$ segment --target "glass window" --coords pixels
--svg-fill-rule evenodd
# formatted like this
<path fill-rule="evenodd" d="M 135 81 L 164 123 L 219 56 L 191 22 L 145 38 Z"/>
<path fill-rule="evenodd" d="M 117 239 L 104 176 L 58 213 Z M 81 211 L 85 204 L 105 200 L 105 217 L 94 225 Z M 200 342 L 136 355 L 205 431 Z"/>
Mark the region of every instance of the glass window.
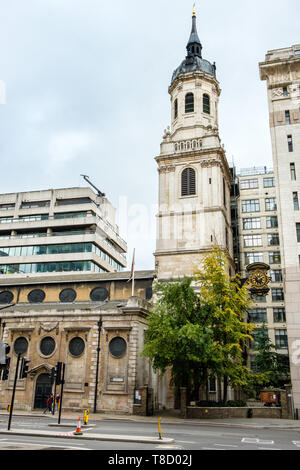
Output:
<path fill-rule="evenodd" d="M 290 163 L 290 172 L 291 180 L 296 180 L 296 174 L 295 163 Z"/>
<path fill-rule="evenodd" d="M 287 87 L 283 87 L 283 96 L 288 96 L 288 91 Z"/>
<path fill-rule="evenodd" d="M 245 253 L 245 264 L 249 264 L 257 262 L 263 262 L 263 253 L 258 253 L 255 252 L 251 253 Z"/>
<path fill-rule="evenodd" d="M 253 302 L 258 303 L 262 303 L 266 302 L 266 296 L 256 296 L 255 294 L 251 294 L 251 299 L 252 297 Z"/>
<path fill-rule="evenodd" d="M 282 261 L 281 260 L 280 252 L 276 251 L 278 252 L 269 252 L 269 263 L 274 264 L 278 264 Z"/>
<path fill-rule="evenodd" d="M 293 152 L 293 142 L 292 135 L 288 135 L 287 138 L 288 146 L 288 150 L 289 152 Z"/>
<path fill-rule="evenodd" d="M 287 348 L 288 346 L 287 330 L 283 329 L 276 329 L 275 332 L 275 346 L 277 346 L 279 348 Z"/>
<path fill-rule="evenodd" d="M 273 233 L 275 234 L 269 234 L 267 235 L 268 239 L 268 246 L 280 245 L 278 244 L 280 244 L 279 239 L 279 234 L 277 233 Z"/>
<path fill-rule="evenodd" d="M 300 223 L 296 223 L 296 228 L 297 242 L 300 242 Z"/>
<path fill-rule="evenodd" d="M 266 211 L 272 211 L 277 209 L 276 200 L 276 198 L 272 198 L 274 197 L 270 198 L 266 198 L 265 201 L 265 207 Z"/>
<path fill-rule="evenodd" d="M 270 216 L 266 217 L 266 227 L 269 228 L 277 228 L 278 226 L 278 220 L 277 216 Z"/>
<path fill-rule="evenodd" d="M 82 355 L 85 349 L 85 343 L 83 339 L 79 337 L 75 337 L 70 341 L 69 346 L 69 351 L 72 356 L 78 357 Z"/>
<path fill-rule="evenodd" d="M 293 192 L 293 198 L 294 210 L 299 210 L 299 203 L 298 196 L 298 192 Z"/>
<path fill-rule="evenodd" d="M 279 301 L 283 301 L 284 299 L 284 295 L 283 288 L 273 288 L 271 289 L 272 295 L 272 301 L 274 302 Z"/>
<path fill-rule="evenodd" d="M 274 177 L 267 177 L 269 178 L 264 178 L 264 187 L 274 187 L 275 185 L 275 181 Z"/>
<path fill-rule="evenodd" d="M 209 114 L 210 114 L 210 99 L 209 95 L 205 94 L 203 94 L 203 112 Z"/>
<path fill-rule="evenodd" d="M 242 212 L 259 212 L 260 210 L 260 206 L 259 201 L 260 200 L 256 199 L 244 200 L 242 202 Z"/>
<path fill-rule="evenodd" d="M 281 323 L 287 322 L 286 321 L 285 308 L 281 307 L 277 308 L 273 308 L 273 316 L 274 322 Z"/>
<path fill-rule="evenodd" d="M 265 329 L 260 329 L 258 328 L 251 332 L 251 336 L 252 336 L 254 341 L 250 341 L 252 342 L 250 344 L 251 348 L 255 348 L 256 345 L 257 347 L 258 341 L 258 335 L 261 335 L 263 333 L 267 338 L 268 336 L 268 331 Z"/>
<path fill-rule="evenodd" d="M 244 245 L 245 247 L 252 246 L 261 246 L 262 244 L 262 239 L 261 235 L 247 235 L 245 236 L 244 237 Z"/>
<path fill-rule="evenodd" d="M 241 180 L 240 183 L 240 189 L 247 189 L 258 188 L 258 179 L 256 178 L 257 179 L 253 179 Z"/>
<path fill-rule="evenodd" d="M 188 93 L 185 97 L 185 113 L 195 112 L 194 111 L 194 97 L 193 93 Z"/>
<path fill-rule="evenodd" d="M 261 227 L 261 219 L 259 218 L 244 218 L 243 221 L 243 228 L 244 230 L 253 229 L 260 229 Z"/>
<path fill-rule="evenodd" d="M 267 322 L 267 309 L 265 308 L 256 308 L 248 311 L 248 319 L 250 323 L 262 323 Z"/>
<path fill-rule="evenodd" d="M 291 111 L 287 110 L 285 112 L 285 123 L 287 124 L 291 124 L 290 116 L 290 112 Z"/>
<path fill-rule="evenodd" d="M 274 270 L 270 270 L 271 283 L 272 282 L 282 282 L 282 270 L 280 269 L 276 269 Z"/>
<path fill-rule="evenodd" d="M 40 346 L 40 350 L 43 356 L 49 356 L 54 352 L 56 344 L 54 339 L 52 337 L 48 336 L 49 337 L 44 337 L 41 341 Z"/>
<path fill-rule="evenodd" d="M 116 358 L 120 358 L 121 357 L 125 354 L 127 347 L 126 341 L 121 337 L 116 337 L 112 339 L 109 344 L 109 350 L 112 356 Z"/>

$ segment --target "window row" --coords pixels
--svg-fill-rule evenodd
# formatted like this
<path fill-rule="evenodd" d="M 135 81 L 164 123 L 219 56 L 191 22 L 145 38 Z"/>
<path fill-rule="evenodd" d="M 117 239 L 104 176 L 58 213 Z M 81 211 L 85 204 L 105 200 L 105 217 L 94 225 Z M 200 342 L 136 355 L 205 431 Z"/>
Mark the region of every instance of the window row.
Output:
<path fill-rule="evenodd" d="M 247 235 L 243 236 L 244 247 L 262 246 L 263 244 L 263 240 L 262 242 L 263 235 L 259 234 L 250 234 L 252 235 Z M 279 238 L 279 234 L 277 233 L 273 233 L 271 234 L 267 234 L 267 242 L 268 246 L 274 246 L 274 245 L 278 246 L 280 243 Z"/>
<path fill-rule="evenodd" d="M 104 287 L 97 287 L 92 289 L 89 295 L 91 301 L 104 301 L 108 298 L 109 294 L 108 290 Z M 28 302 L 33 303 L 41 303 L 45 300 L 46 295 L 45 291 L 41 289 L 34 289 L 28 293 L 27 298 Z M 71 288 L 66 288 L 61 290 L 59 294 L 59 300 L 62 302 L 74 302 L 77 296 L 77 294 L 75 290 Z M 0 292 L 0 304 L 11 304 L 14 299 L 14 294 L 10 291 L 5 291 Z"/>
<path fill-rule="evenodd" d="M 243 255 L 245 255 L 245 264 L 247 265 L 253 263 L 260 262 L 264 263 L 264 253 L 260 252 L 247 252 Z M 268 252 L 269 262 L 271 264 L 278 264 L 281 262 L 281 258 L 279 250 L 275 252 Z"/>
<path fill-rule="evenodd" d="M 112 338 L 109 344 L 108 350 L 113 357 L 118 359 L 124 356 L 126 352 L 127 348 L 127 344 L 124 338 L 117 336 Z M 54 354 L 57 348 L 57 343 L 55 339 L 51 336 L 44 336 L 41 340 L 38 346 L 40 355 L 44 357 L 49 357 Z M 77 358 L 81 356 L 84 352 L 86 348 L 86 344 L 83 338 L 76 336 L 69 341 L 68 346 L 68 350 L 71 356 Z M 29 344 L 27 338 L 20 336 L 15 341 L 13 345 L 13 349 L 15 354 L 19 354 L 24 355 L 28 350 Z"/>
<path fill-rule="evenodd" d="M 261 223 L 261 219 L 260 217 L 257 217 L 253 218 L 244 218 L 242 219 L 243 227 L 244 230 L 258 229 L 262 228 Z M 278 228 L 278 220 L 277 216 L 267 216 L 266 219 L 266 228 Z"/>
<path fill-rule="evenodd" d="M 251 323 L 267 323 L 267 309 L 265 308 L 253 308 L 255 309 L 248 310 L 248 321 Z M 273 322 L 276 323 L 285 323 L 286 319 L 285 308 L 281 307 L 276 307 L 278 308 L 273 308 Z"/>
<path fill-rule="evenodd" d="M 108 272 L 91 261 L 67 261 L 65 262 L 58 262 L 38 263 L 18 264 L 14 264 L 0 265 L 0 274 L 14 274 L 33 273 L 56 272 L 84 271 L 90 271 L 94 272 L 103 273 Z"/>
<path fill-rule="evenodd" d="M 195 103 L 194 94 L 192 93 L 187 93 L 185 96 L 185 113 L 189 113 L 194 112 L 195 108 Z M 207 114 L 210 114 L 211 110 L 210 100 L 210 96 L 207 94 L 203 94 L 202 99 L 202 111 Z M 178 115 L 178 99 L 176 98 L 174 102 L 174 119 L 177 119 Z"/>
<path fill-rule="evenodd" d="M 288 341 L 287 330 L 285 329 L 275 329 L 275 346 L 278 348 L 288 348 Z M 267 330 L 263 330 L 257 329 L 251 333 L 252 336 L 254 340 L 250 345 L 252 349 L 256 349 L 255 348 L 258 343 L 258 336 L 262 334 L 263 332 L 268 338 L 268 334 Z"/>
<path fill-rule="evenodd" d="M 250 199 L 248 200 L 243 200 L 242 203 L 242 212 L 260 212 L 260 200 L 258 199 Z M 272 211 L 277 210 L 276 198 L 274 197 L 270 197 L 272 198 L 265 198 L 265 210 L 268 211 Z"/>
<path fill-rule="evenodd" d="M 21 216 L 20 215 L 18 219 L 14 219 L 11 217 L 4 217 L 0 218 L 0 223 L 9 223 L 14 221 L 25 222 L 40 221 L 49 219 L 49 214 L 36 214 L 34 215 L 27 215 Z M 53 218 L 55 219 L 76 218 L 80 218 L 85 217 L 89 214 L 86 212 L 70 212 L 66 213 L 60 213 L 54 214 Z M 88 215 L 94 215 L 96 214 L 92 213 Z"/>
<path fill-rule="evenodd" d="M 93 243 L 69 243 L 67 244 L 41 245 L 13 247 L 4 247 L 0 248 L 0 256 L 25 256 L 46 255 L 57 254 L 80 253 L 87 253 L 91 252 L 95 253 L 100 257 L 107 262 L 112 266 L 119 271 L 122 270 L 122 266 L 109 255 Z"/>
<path fill-rule="evenodd" d="M 271 292 L 272 302 L 275 302 L 284 301 L 284 293 L 283 288 L 271 288 Z M 265 303 L 266 301 L 266 296 L 255 296 L 253 293 L 251 296 L 253 302 Z"/>
<path fill-rule="evenodd" d="M 258 178 L 250 178 L 252 179 L 241 180 L 239 184 L 241 190 L 242 189 L 250 189 L 259 188 L 259 182 Z M 275 178 L 273 177 L 266 177 L 268 178 L 263 178 L 263 187 L 274 187 L 275 185 Z"/>

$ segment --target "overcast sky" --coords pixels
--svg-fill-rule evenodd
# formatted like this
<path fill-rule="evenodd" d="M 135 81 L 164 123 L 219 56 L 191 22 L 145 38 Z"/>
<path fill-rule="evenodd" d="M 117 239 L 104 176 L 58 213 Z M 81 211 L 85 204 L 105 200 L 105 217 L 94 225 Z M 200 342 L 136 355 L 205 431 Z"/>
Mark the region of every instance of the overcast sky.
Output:
<path fill-rule="evenodd" d="M 112 1 L 90 0 L 0 0 L 0 83 L 5 84 L 5 104 L 0 104 L 1 193 L 18 192 L 42 189 L 81 186 L 87 186 L 79 175 L 84 173 L 104 192 L 119 211 L 121 235 L 128 240 L 128 260 L 130 265 L 133 247 L 136 247 L 136 269 L 153 269 L 155 244 L 155 206 L 157 202 L 157 171 L 154 157 L 159 154 L 163 131 L 170 123 L 170 105 L 168 89 L 173 71 L 185 57 L 187 42 L 190 34 L 193 0 Z M 265 164 L 272 167 L 272 160 L 268 118 L 266 83 L 260 81 L 258 63 L 264 60 L 267 50 L 285 47 L 300 43 L 299 23 L 300 13 L 300 0 L 218 0 L 213 2 L 196 2 L 198 34 L 203 45 L 202 56 L 217 65 L 217 77 L 222 90 L 219 108 L 220 135 L 230 164 L 233 156 L 237 168 Z M 133 233 L 134 220 L 139 210 L 148 212 L 148 222 L 140 229 L 144 234 L 137 240 Z"/>

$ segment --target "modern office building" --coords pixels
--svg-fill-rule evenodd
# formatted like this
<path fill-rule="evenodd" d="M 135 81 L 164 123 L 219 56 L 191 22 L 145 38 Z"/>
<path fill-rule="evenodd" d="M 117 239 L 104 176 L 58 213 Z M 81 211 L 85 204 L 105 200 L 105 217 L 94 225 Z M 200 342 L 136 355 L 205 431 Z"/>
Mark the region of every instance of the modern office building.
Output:
<path fill-rule="evenodd" d="M 266 80 L 269 109 L 269 118 L 275 180 L 281 256 L 281 263 L 283 274 L 287 329 L 294 404 L 295 409 L 300 407 L 300 209 L 299 203 L 300 191 L 300 44 L 289 47 L 268 51 L 264 61 L 259 64 L 261 80 Z"/>
<path fill-rule="evenodd" d="M 236 212 L 232 215 L 233 226 L 235 237 L 234 246 L 239 248 L 234 258 L 237 258 L 236 267 L 242 278 L 247 278 L 246 268 L 250 263 L 260 262 L 268 264 L 270 268 L 270 290 L 267 296 L 258 297 L 252 297 L 253 305 L 248 312 L 248 321 L 255 324 L 258 330 L 263 325 L 267 328 L 269 339 L 278 348 L 277 352 L 281 353 L 288 360 L 288 343 L 286 323 L 284 289 L 281 260 L 281 243 L 279 231 L 276 192 L 276 184 L 273 170 L 262 167 L 256 167 L 239 170 L 235 176 L 235 182 L 238 186 L 237 194 L 231 199 Z M 248 360 L 248 366 L 252 367 L 255 353 L 253 347 L 249 349 Z"/>
<path fill-rule="evenodd" d="M 126 266 L 126 255 L 127 247 L 126 243 L 120 236 L 115 220 L 115 209 L 104 195 L 96 194 L 90 187 L 83 188 L 79 187 L 26 192 L 0 195 L 0 270 L 1 278 L 12 274 L 21 276 L 48 273 L 62 273 L 74 271 L 95 272 L 102 273 L 120 271 Z"/>

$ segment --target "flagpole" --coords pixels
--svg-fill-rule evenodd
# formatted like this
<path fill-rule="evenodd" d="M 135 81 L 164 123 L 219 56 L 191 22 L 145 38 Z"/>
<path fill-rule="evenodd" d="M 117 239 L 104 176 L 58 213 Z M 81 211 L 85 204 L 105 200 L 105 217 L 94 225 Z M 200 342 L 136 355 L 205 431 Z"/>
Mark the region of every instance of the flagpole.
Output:
<path fill-rule="evenodd" d="M 134 282 L 135 280 L 134 275 L 134 271 L 133 269 L 132 283 L 132 296 L 134 296 Z"/>

